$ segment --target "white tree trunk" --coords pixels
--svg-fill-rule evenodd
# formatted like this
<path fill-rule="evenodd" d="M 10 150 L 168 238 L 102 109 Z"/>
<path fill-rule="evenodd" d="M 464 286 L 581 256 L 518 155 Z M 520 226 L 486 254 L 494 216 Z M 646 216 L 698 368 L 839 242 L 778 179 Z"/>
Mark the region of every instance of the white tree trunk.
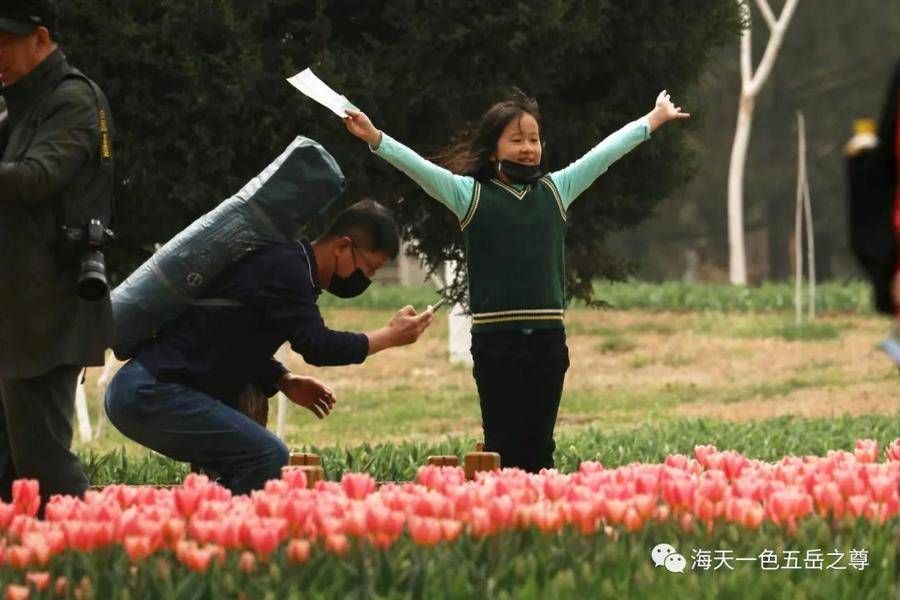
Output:
<path fill-rule="evenodd" d="M 787 0 L 777 21 L 766 0 L 755 0 L 770 30 L 770 35 L 761 61 L 754 74 L 752 67 L 751 22 L 749 0 L 737 0 L 746 27 L 742 33 L 740 47 L 741 92 L 736 129 L 729 168 L 728 189 L 729 280 L 732 284 L 743 285 L 747 284 L 743 223 L 743 179 L 750 136 L 755 99 L 771 72 L 786 30 L 799 0 Z"/>
<path fill-rule="evenodd" d="M 86 396 L 83 383 L 81 381 L 81 375 L 79 372 L 79 378 L 76 389 L 75 405 L 77 422 L 81 441 L 86 443 L 92 441 L 92 429 L 86 400 Z"/>
<path fill-rule="evenodd" d="M 795 261 L 795 323 L 798 327 L 802 322 L 802 281 L 803 275 L 802 230 L 805 169 L 805 136 L 804 119 L 802 113 L 798 111 L 797 115 L 798 127 L 798 164 L 795 206 L 794 257 Z"/>
<path fill-rule="evenodd" d="M 804 205 L 806 225 L 808 261 L 809 293 L 809 320 L 815 319 L 816 309 L 816 277 L 815 256 L 814 233 L 813 222 L 811 210 L 811 201 L 808 174 L 808 170 L 806 167 L 806 157 L 804 153 Z"/>
<path fill-rule="evenodd" d="M 102 436 L 107 420 L 105 409 L 105 393 L 112 378 L 118 370 L 124 363 L 124 361 L 119 361 L 112 352 L 108 350 L 105 355 L 104 367 L 96 383 L 97 392 L 100 400 L 102 409 L 99 413 L 94 437 L 99 439 Z"/>
<path fill-rule="evenodd" d="M 426 281 L 427 277 L 427 271 L 423 268 L 421 260 L 407 253 L 409 245 L 406 241 L 402 241 L 400 251 L 397 258 L 397 271 L 400 284 L 405 285 L 419 285 Z"/>
<path fill-rule="evenodd" d="M 743 180 L 747 154 L 752 125 L 754 102 L 754 98 L 742 94 L 738 114 L 737 122 L 731 155 L 728 180 L 728 224 L 729 246 L 729 278 L 731 283 L 737 285 L 743 285 L 747 283 L 743 211 Z"/>
<path fill-rule="evenodd" d="M 448 314 L 449 338 L 449 359 L 452 364 L 462 364 L 471 367 L 473 364 L 473 359 L 471 353 L 471 331 L 472 321 L 471 316 L 466 314 L 463 306 L 458 304 L 454 304 Z"/>
<path fill-rule="evenodd" d="M 797 115 L 798 127 L 798 171 L 796 193 L 795 228 L 795 304 L 796 314 L 795 321 L 798 326 L 802 320 L 802 284 L 803 262 L 802 246 L 803 232 L 803 221 L 805 221 L 805 228 L 807 247 L 807 257 L 809 306 L 808 319 L 815 319 L 815 304 L 816 282 L 814 234 L 812 217 L 807 164 L 805 121 L 803 113 L 798 111 Z"/>
<path fill-rule="evenodd" d="M 280 438 L 283 438 L 287 407 L 289 401 L 283 393 L 277 392 L 277 399 L 276 435 Z M 289 347 L 286 343 L 276 352 L 276 357 L 283 365 L 289 354 Z"/>
<path fill-rule="evenodd" d="M 448 321 L 449 336 L 448 344 L 450 364 L 463 364 L 469 366 L 473 366 L 473 360 L 471 354 L 471 332 L 472 320 L 471 316 L 466 314 L 464 307 L 459 304 L 453 304 L 448 311 Z M 455 276 L 456 263 L 448 261 L 445 265 L 445 281 L 450 282 L 454 280 Z"/>

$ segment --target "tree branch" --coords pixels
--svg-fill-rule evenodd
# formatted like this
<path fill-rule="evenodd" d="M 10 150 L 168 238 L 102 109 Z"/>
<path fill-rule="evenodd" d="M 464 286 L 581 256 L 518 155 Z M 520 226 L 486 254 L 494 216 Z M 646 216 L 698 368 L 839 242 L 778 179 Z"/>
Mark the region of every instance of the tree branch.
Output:
<path fill-rule="evenodd" d="M 742 19 L 746 28 L 742 31 L 740 43 L 740 68 L 742 87 L 742 93 L 747 90 L 750 86 L 753 74 L 752 69 L 752 45 L 751 41 L 752 27 L 749 5 L 745 2 L 739 0 Z"/>
<path fill-rule="evenodd" d="M 771 31 L 776 27 L 776 19 L 773 12 L 768 4 L 767 0 L 756 0 L 756 3 L 766 22 Z"/>
<path fill-rule="evenodd" d="M 762 59 L 754 75 L 749 87 L 751 95 L 756 95 L 768 77 L 772 69 L 782 41 L 794 11 L 798 3 L 798 0 L 787 0 L 781 15 L 778 20 L 775 27 L 772 31 L 769 39 Z"/>

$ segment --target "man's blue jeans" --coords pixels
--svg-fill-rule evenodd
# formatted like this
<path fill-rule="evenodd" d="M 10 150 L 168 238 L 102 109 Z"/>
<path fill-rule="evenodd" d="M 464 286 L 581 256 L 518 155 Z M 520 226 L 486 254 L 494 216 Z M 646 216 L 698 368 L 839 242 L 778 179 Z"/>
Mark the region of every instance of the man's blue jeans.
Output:
<path fill-rule="evenodd" d="M 178 383 L 158 381 L 135 359 L 123 366 L 111 381 L 106 393 L 105 408 L 110 421 L 126 436 L 141 444 L 178 461 L 190 462 L 220 474 L 220 483 L 238 495 L 262 488 L 267 480 L 280 477 L 282 468 L 289 461 L 289 449 L 279 438 L 247 416 L 205 393 Z"/>

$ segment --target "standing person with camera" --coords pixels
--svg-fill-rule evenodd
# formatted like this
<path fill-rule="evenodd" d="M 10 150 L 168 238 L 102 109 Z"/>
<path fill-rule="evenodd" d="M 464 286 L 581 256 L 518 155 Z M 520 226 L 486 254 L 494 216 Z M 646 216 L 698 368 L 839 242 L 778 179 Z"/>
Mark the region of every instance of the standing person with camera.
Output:
<path fill-rule="evenodd" d="M 0 496 L 9 499 L 13 479 L 37 478 L 44 503 L 52 494 L 82 495 L 89 483 L 78 457 L 71 452 L 72 424 L 77 377 L 82 367 L 103 364 L 104 351 L 112 343 L 112 314 L 101 245 L 112 236 L 107 229 L 111 218 L 113 185 L 110 112 L 105 96 L 97 86 L 69 64 L 56 42 L 58 13 L 53 0 L 4 0 L 0 9 L 0 92 L 8 112 L 0 128 L 0 361 Z"/>

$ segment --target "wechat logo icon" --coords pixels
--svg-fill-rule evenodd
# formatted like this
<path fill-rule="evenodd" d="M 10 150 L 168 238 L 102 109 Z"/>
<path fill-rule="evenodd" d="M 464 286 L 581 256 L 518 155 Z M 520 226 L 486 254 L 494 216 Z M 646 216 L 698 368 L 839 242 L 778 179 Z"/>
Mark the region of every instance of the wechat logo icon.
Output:
<path fill-rule="evenodd" d="M 672 544 L 660 543 L 655 546 L 651 551 L 651 558 L 655 567 L 664 566 L 669 572 L 676 573 L 683 573 L 686 566 L 686 560 L 684 556 L 678 553 Z"/>

